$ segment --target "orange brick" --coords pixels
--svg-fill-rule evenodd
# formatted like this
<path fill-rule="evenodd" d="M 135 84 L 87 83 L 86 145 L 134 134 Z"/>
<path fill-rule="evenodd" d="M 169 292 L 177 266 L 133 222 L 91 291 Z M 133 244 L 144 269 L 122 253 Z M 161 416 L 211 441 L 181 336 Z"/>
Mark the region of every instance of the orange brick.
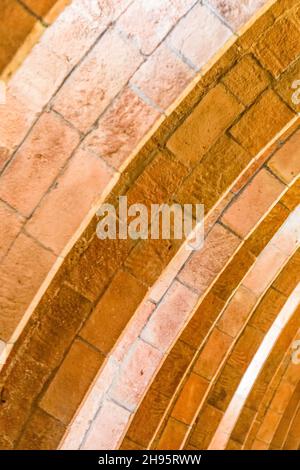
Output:
<path fill-rule="evenodd" d="M 168 142 L 167 147 L 178 156 L 185 165 L 193 166 L 202 159 L 205 154 L 223 132 L 235 119 L 242 111 L 243 107 L 225 88 L 222 84 L 218 84 L 216 87 L 210 90 L 180 127 L 175 132 Z"/>
<path fill-rule="evenodd" d="M 268 85 L 270 81 L 267 74 L 250 55 L 247 55 L 242 58 L 235 67 L 226 74 L 222 81 L 229 90 L 247 106 L 251 104 L 257 97 Z"/>
<path fill-rule="evenodd" d="M 104 353 L 109 352 L 127 324 L 146 293 L 146 288 L 136 279 L 128 273 L 123 271 L 119 271 L 114 278 L 112 282 L 98 303 L 95 309 L 81 331 L 81 336 L 86 340 L 98 348 Z"/>
<path fill-rule="evenodd" d="M 222 418 L 223 413 L 215 408 L 206 404 L 199 415 L 196 425 L 193 429 L 189 442 L 198 449 L 207 449 L 214 434 Z"/>
<path fill-rule="evenodd" d="M 68 424 L 98 371 L 105 357 L 83 342 L 76 339 L 75 341 L 49 386 L 41 400 L 40 405 L 44 410 L 64 423 Z"/>
<path fill-rule="evenodd" d="M 209 380 L 211 380 L 225 357 L 233 341 L 232 337 L 222 332 L 215 328 L 208 340 L 200 354 L 194 367 L 194 372 Z"/>
<path fill-rule="evenodd" d="M 125 41 L 114 31 L 108 31 L 101 39 L 81 64 L 65 83 L 56 97 L 54 104 L 54 108 L 79 129 L 84 132 L 88 130 L 126 83 L 133 73 L 138 67 L 142 61 L 141 56 L 135 48 Z"/>
<path fill-rule="evenodd" d="M 208 386 L 208 382 L 206 380 L 194 373 L 191 373 L 184 385 L 177 399 L 176 403 L 172 412 L 172 416 L 178 420 L 184 422 L 182 423 L 191 424 L 197 410 L 200 405 Z"/>
<path fill-rule="evenodd" d="M 290 183 L 299 175 L 300 171 L 300 160 L 299 156 L 300 148 L 300 131 L 298 131 L 284 144 L 282 148 L 278 150 L 268 163 L 268 165 L 274 173 L 276 173 L 285 183 Z"/>
<path fill-rule="evenodd" d="M 246 319 L 249 315 L 256 302 L 256 296 L 250 291 L 244 287 L 240 286 L 228 305 L 218 323 L 218 328 L 226 333 L 231 336 L 235 337 L 241 329 Z"/>
<path fill-rule="evenodd" d="M 294 114 L 281 100 L 273 91 L 269 90 L 263 93 L 259 99 L 242 117 L 230 130 L 231 135 L 248 151 L 254 156 L 270 142 L 294 116 Z M 264 122 L 263 126 L 260 124 Z"/>
<path fill-rule="evenodd" d="M 246 237 L 271 206 L 281 194 L 284 190 L 285 186 L 278 181 L 277 179 L 264 169 L 262 169 L 254 178 L 246 188 L 231 205 L 222 218 L 223 222 L 227 225 L 242 237 Z"/>
<path fill-rule="evenodd" d="M 0 200 L 0 221 L 1 229 L 0 252 L 0 260 L 5 255 L 10 246 L 13 242 L 17 236 L 21 229 L 24 223 L 24 218 Z"/>
<path fill-rule="evenodd" d="M 83 144 L 87 148 L 102 158 L 115 168 L 117 169 L 124 163 L 136 146 L 159 116 L 159 112 L 144 102 L 131 89 L 127 88 L 124 91 L 108 109 L 100 119 L 95 130 L 88 135 Z"/>
<path fill-rule="evenodd" d="M 170 418 L 167 423 L 163 433 L 160 439 L 156 448 L 162 450 L 176 450 L 180 449 L 183 442 L 185 436 L 189 428 L 184 424 L 174 419 Z"/>
<path fill-rule="evenodd" d="M 44 194 L 49 188 L 69 157 L 79 141 L 79 136 L 76 131 L 69 127 L 58 116 L 51 112 L 43 114 L 20 149 L 11 163 L 7 168 L 2 177 L 1 184 L 0 197 L 2 198 L 24 215 L 30 215 Z"/>

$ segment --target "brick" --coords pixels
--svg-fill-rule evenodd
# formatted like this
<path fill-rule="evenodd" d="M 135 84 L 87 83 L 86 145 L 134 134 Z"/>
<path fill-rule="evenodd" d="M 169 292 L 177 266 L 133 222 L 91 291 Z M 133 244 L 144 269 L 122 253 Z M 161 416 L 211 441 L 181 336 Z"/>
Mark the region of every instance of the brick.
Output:
<path fill-rule="evenodd" d="M 180 449 L 181 445 L 188 430 L 188 428 L 186 425 L 171 418 L 169 418 L 163 433 L 157 445 L 156 449 L 167 450 L 176 450 Z"/>
<path fill-rule="evenodd" d="M 242 112 L 243 107 L 225 88 L 222 84 L 219 84 L 209 91 L 179 128 L 175 132 L 168 141 L 167 147 L 178 156 L 185 165 L 192 166 L 201 161 L 205 154 L 223 132 L 236 118 Z"/>
<path fill-rule="evenodd" d="M 234 367 L 226 363 L 216 383 L 210 393 L 207 400 L 209 404 L 225 412 L 242 378 L 243 372 L 234 366 Z"/>
<path fill-rule="evenodd" d="M 254 156 L 274 138 L 279 131 L 293 119 L 294 114 L 281 100 L 273 91 L 267 90 L 262 94 L 258 100 L 242 117 L 230 130 L 231 135 L 248 151 Z M 264 122 L 263 126 L 260 124 Z"/>
<path fill-rule="evenodd" d="M 53 113 L 44 113 L 34 127 L 26 141 L 21 147 L 8 167 L 2 177 L 0 193 L 0 197 L 2 198 L 24 215 L 30 215 L 44 194 L 49 188 L 76 146 L 79 140 L 78 134 Z M 30 192 L 27 191 L 30 185 Z"/>
<path fill-rule="evenodd" d="M 31 15 L 15 0 L 3 0 L 1 7 L 2 15 L 2 19 L 0 27 L 1 48 L 0 51 L 0 70 L 1 72 L 10 61 L 34 26 L 36 19 Z"/>
<path fill-rule="evenodd" d="M 201 352 L 194 366 L 194 372 L 211 381 L 222 361 L 226 355 L 233 341 L 231 337 L 215 328 Z"/>
<path fill-rule="evenodd" d="M 162 351 L 166 350 L 172 341 L 177 335 L 186 321 L 198 299 L 198 296 L 189 289 L 176 281 L 175 281 L 170 288 L 150 319 L 143 331 L 141 337 L 146 341 Z"/>
<path fill-rule="evenodd" d="M 290 66 L 288 68 L 285 73 L 281 74 L 274 86 L 275 90 L 288 105 L 297 112 L 300 112 L 299 93 L 299 83 L 298 83 L 300 71 L 300 60 L 298 59 Z"/>
<path fill-rule="evenodd" d="M 299 248 L 284 267 L 273 283 L 273 287 L 288 297 L 292 292 L 300 279 L 300 251 Z"/>
<path fill-rule="evenodd" d="M 150 4 L 147 0 L 141 0 L 138 2 L 134 2 L 121 17 L 116 25 L 130 38 L 135 42 L 143 54 L 150 55 L 176 22 L 184 15 L 193 4 L 195 0 L 180 0 L 174 3 L 172 0 L 167 0 L 163 3 L 156 0 Z M 139 18 L 138 22 L 135 20 Z"/>
<path fill-rule="evenodd" d="M 269 330 L 276 318 L 280 312 L 286 301 L 286 297 L 277 291 L 271 288 L 268 291 L 260 303 L 257 307 L 248 324 L 256 328 L 265 333 Z"/>
<path fill-rule="evenodd" d="M 258 256 L 263 250 L 266 246 L 283 224 L 289 215 L 288 211 L 282 204 L 278 203 L 274 207 L 264 219 L 257 228 L 250 236 L 246 242 L 247 247 L 254 255 Z"/>
<path fill-rule="evenodd" d="M 184 385 L 176 401 L 176 403 L 172 412 L 172 416 L 176 419 L 186 424 L 191 424 L 194 417 L 203 398 L 208 386 L 208 382 L 203 378 L 194 373 L 191 373 Z"/>
<path fill-rule="evenodd" d="M 254 267 L 250 272 L 243 282 L 243 285 L 252 291 L 257 296 L 261 295 L 272 281 L 277 274 L 284 265 L 287 259 L 287 255 L 283 253 L 273 245 L 271 243 L 264 251 L 258 259 Z"/>
<path fill-rule="evenodd" d="M 108 31 L 101 39 L 84 60 L 81 64 L 65 83 L 58 94 L 54 102 L 54 108 L 64 116 L 69 121 L 81 131 L 85 132 L 91 127 L 117 94 L 123 87 L 142 61 L 141 56 L 133 46 L 126 42 L 114 31 Z"/>
<path fill-rule="evenodd" d="M 241 374 L 246 370 L 260 345 L 262 341 L 264 336 L 261 331 L 257 330 L 252 326 L 247 326 L 239 338 L 227 362 L 228 366 L 235 368 Z"/>
<path fill-rule="evenodd" d="M 274 397 L 270 406 L 270 407 L 274 412 L 282 414 L 286 408 L 294 390 L 292 385 L 288 382 L 284 381 L 282 381 L 279 386 Z"/>
<path fill-rule="evenodd" d="M 239 332 L 242 328 L 244 324 L 256 302 L 256 296 L 250 291 L 243 286 L 240 286 L 226 308 L 223 314 L 218 323 L 218 328 L 226 333 L 231 336 L 236 337 Z"/>
<path fill-rule="evenodd" d="M 171 51 L 163 43 L 139 69 L 131 79 L 131 83 L 138 87 L 143 93 L 162 109 L 166 109 L 178 97 L 185 87 L 191 80 L 195 73 Z"/>
<path fill-rule="evenodd" d="M 1 339 L 8 340 L 16 327 L 37 291 L 56 259 L 54 255 L 42 247 L 35 241 L 24 234 L 20 233 L 2 264 L 1 269 L 0 295 L 1 301 L 1 311 L 0 334 Z"/>
<path fill-rule="evenodd" d="M 197 292 L 202 293 L 208 288 L 230 258 L 239 244 L 239 239 L 217 223 L 208 236 L 202 249 L 194 253 L 179 275 L 179 279 L 184 283 L 197 290 Z"/>
<path fill-rule="evenodd" d="M 34 412 L 23 432 L 20 440 L 17 446 L 17 449 L 22 450 L 56 450 L 65 431 L 65 427 L 62 423 L 50 416 L 42 410 L 41 411 L 38 407 Z"/>
<path fill-rule="evenodd" d="M 279 423 L 281 419 L 281 415 L 279 415 L 273 411 L 269 409 L 260 428 L 257 434 L 257 438 L 262 441 L 266 443 L 270 443 L 272 439 L 274 431 Z"/>
<path fill-rule="evenodd" d="M 119 375 L 115 381 L 109 392 L 109 396 L 115 401 L 128 409 L 132 410 L 136 409 L 142 397 L 151 381 L 152 377 L 157 369 L 162 358 L 162 354 L 157 349 L 146 343 L 140 340 L 137 340 L 127 359 L 122 363 Z"/>
<path fill-rule="evenodd" d="M 284 144 L 282 148 L 278 150 L 268 163 L 268 165 L 274 173 L 278 175 L 285 183 L 290 183 L 299 175 L 300 171 L 300 161 L 299 157 L 300 145 L 300 132 L 298 131 Z"/>
<path fill-rule="evenodd" d="M 258 64 L 251 55 L 245 55 L 238 63 L 235 67 L 228 72 L 222 80 L 225 85 L 231 92 L 234 95 L 246 106 L 248 106 L 253 103 L 258 96 L 263 92 L 270 82 L 268 75 Z"/>
<path fill-rule="evenodd" d="M 159 112 L 147 104 L 133 92 L 130 88 L 126 88 L 119 98 L 117 98 L 100 119 L 95 130 L 90 133 L 84 141 L 85 147 L 101 157 L 116 169 L 120 168 L 124 163 L 136 146 L 159 116 Z"/>
<path fill-rule="evenodd" d="M 75 339 L 75 341 L 47 389 L 40 402 L 41 408 L 65 424 L 69 423 L 73 415 L 77 409 L 100 367 L 105 357 L 81 341 Z"/>
<path fill-rule="evenodd" d="M 81 336 L 87 341 L 98 348 L 104 353 L 109 352 L 119 337 L 146 293 L 146 288 L 136 279 L 128 273 L 123 271 L 119 271 L 114 278 L 112 282 L 98 303 L 95 309 L 81 331 Z"/>
<path fill-rule="evenodd" d="M 1 230 L 2 234 L 0 242 L 0 260 L 4 256 L 15 239 L 19 233 L 24 223 L 24 218 L 0 200 L 0 220 Z"/>
<path fill-rule="evenodd" d="M 294 18 L 291 14 L 280 19 L 262 35 L 256 47 L 255 51 L 261 63 L 272 73 L 274 77 L 278 77 L 300 54 L 300 37 L 295 31 L 296 28 L 299 32 L 299 19 L 295 14 Z"/>
<path fill-rule="evenodd" d="M 245 405 L 234 428 L 230 437 L 241 444 L 243 444 L 246 438 L 253 420 L 255 418 L 256 412 L 250 408 L 249 408 Z"/>
<path fill-rule="evenodd" d="M 250 183 L 225 212 L 222 218 L 222 221 L 243 238 L 246 237 L 268 210 L 284 190 L 284 185 L 279 182 L 274 176 L 264 169 L 262 169 L 254 178 Z"/>
<path fill-rule="evenodd" d="M 293 185 L 289 191 L 285 193 L 281 201 L 283 205 L 289 209 L 291 211 L 292 211 L 298 206 L 300 198 L 300 179 L 298 179 Z"/>
<path fill-rule="evenodd" d="M 224 25 L 216 15 L 214 15 L 208 7 L 197 3 L 194 7 L 179 23 L 174 29 L 167 40 L 170 47 L 176 50 L 186 58 L 195 68 L 199 69 L 205 65 L 224 44 L 231 37 L 232 33 L 228 27 Z"/>
<path fill-rule="evenodd" d="M 250 2 L 247 0 L 231 0 L 227 1 L 217 0 L 209 0 L 209 2 L 218 12 L 229 24 L 233 30 L 237 31 L 240 27 L 244 25 L 254 14 L 260 8 L 266 3 L 266 0 L 253 0 Z"/>
<path fill-rule="evenodd" d="M 131 414 L 126 410 L 118 405 L 110 401 L 105 401 L 92 425 L 89 433 L 82 447 L 83 450 L 102 450 L 113 449 L 117 447 Z M 105 433 L 102 431 L 105 425 Z"/>
<path fill-rule="evenodd" d="M 222 417 L 222 412 L 213 407 L 209 405 L 205 405 L 200 413 L 196 424 L 192 432 L 189 442 L 198 449 L 207 449 L 214 434 Z"/>
<path fill-rule="evenodd" d="M 231 139 L 223 135 L 204 157 L 191 174 L 184 182 L 182 186 L 177 193 L 176 198 L 180 203 L 199 203 L 204 204 L 205 213 L 209 211 L 229 188 L 247 165 L 251 158 L 240 146 Z"/>
<path fill-rule="evenodd" d="M 114 176 L 114 172 L 100 159 L 86 151 L 80 148 L 75 154 L 69 162 L 63 173 L 57 180 L 55 184 L 43 199 L 26 226 L 26 230 L 46 246 L 51 248 L 58 255 L 75 232 L 86 215 L 110 182 Z"/>

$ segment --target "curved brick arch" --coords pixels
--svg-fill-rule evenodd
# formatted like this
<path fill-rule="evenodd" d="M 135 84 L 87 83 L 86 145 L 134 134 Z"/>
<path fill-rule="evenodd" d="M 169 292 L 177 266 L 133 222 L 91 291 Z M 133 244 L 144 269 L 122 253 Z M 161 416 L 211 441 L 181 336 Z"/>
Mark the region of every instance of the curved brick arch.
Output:
<path fill-rule="evenodd" d="M 93 366 L 86 376 L 86 382 L 69 409 L 64 406 L 55 411 L 56 405 L 41 397 L 44 405 L 34 410 L 25 430 L 21 428 L 27 412 L 31 412 L 31 404 L 27 402 L 21 414 L 18 401 L 24 391 L 16 385 L 1 416 L 5 423 L 7 410 L 18 415 L 18 424 L 14 427 L 8 423 L 8 434 L 3 437 L 4 447 L 10 447 L 19 441 L 20 432 L 26 434 L 28 441 L 25 445 L 30 445 L 30 440 L 41 446 L 55 445 L 104 359 L 103 352 L 108 353 L 144 296 L 147 287 L 155 281 L 163 268 L 172 258 L 177 248 L 167 244 L 155 249 L 149 244 L 140 244 L 136 247 L 125 244 L 102 246 L 101 254 L 108 250 L 113 254 L 107 261 L 101 256 L 101 262 L 107 272 L 99 269 L 96 262 L 86 277 L 82 276 L 84 266 L 97 259 L 98 242 L 93 237 L 94 221 L 68 257 L 22 335 L 3 374 L 4 389 L 10 389 L 10 380 L 18 384 L 18 368 L 24 365 L 24 352 L 30 352 L 25 369 L 36 373 L 42 385 L 53 369 L 59 382 L 59 374 L 57 368 L 77 331 L 122 262 L 130 251 L 129 259 L 124 269 L 119 272 L 106 292 L 106 300 L 112 292 L 114 297 L 124 294 L 117 289 L 124 283 L 126 314 L 119 325 L 108 324 L 113 334 L 104 341 L 100 338 L 101 346 L 98 352 L 89 347 L 87 343 L 77 338 L 62 364 L 68 366 L 68 360 L 73 361 L 84 349 Z M 187 160 L 180 155 L 180 127 L 176 137 L 169 139 L 166 150 L 156 154 L 158 138 L 162 144 L 169 136 L 171 126 L 176 126 L 174 119 L 180 124 L 182 119 L 191 113 L 194 105 L 205 106 L 209 97 L 230 100 L 230 113 L 242 113 L 243 124 L 248 125 L 252 118 L 252 110 L 265 111 L 265 106 L 273 109 L 273 104 L 280 108 L 279 115 L 272 120 L 272 128 L 267 126 L 267 136 L 261 136 L 259 130 L 256 136 L 260 148 L 253 147 L 253 142 L 245 143 L 246 148 L 240 167 L 222 181 L 215 194 L 207 184 L 207 207 L 211 209 L 235 181 L 241 172 L 249 166 L 262 148 L 295 119 L 289 100 L 285 95 L 286 103 L 279 98 L 273 88 L 281 78 L 271 63 L 267 64 L 271 89 L 265 81 L 267 74 L 262 79 L 253 102 L 253 97 L 234 98 L 230 90 L 230 83 L 239 67 L 256 67 L 256 59 L 251 55 L 244 56 L 240 66 L 238 51 L 234 46 L 204 78 L 184 103 L 158 132 L 122 175 L 119 185 L 112 193 L 113 197 L 125 190 L 134 196 L 149 197 L 145 183 L 149 176 L 158 178 L 158 185 L 155 189 L 156 196 L 167 200 L 174 189 L 170 183 L 177 185 L 187 176 L 195 156 L 191 141 L 191 151 Z M 46 329 L 53 336 L 55 324 L 59 325 L 58 311 L 73 314 L 71 323 L 64 322 L 65 338 L 54 338 L 56 355 L 50 363 L 46 346 L 40 332 Z M 283 175 L 280 182 L 265 167 L 262 171 L 262 182 L 271 181 L 271 198 L 266 201 L 265 212 L 287 190 L 285 177 L 292 181 L 294 174 Z M 280 2 L 266 15 L 267 23 L 276 36 L 276 28 L 285 22 L 287 18 L 276 19 L 281 12 Z M 222 137 L 213 151 L 222 153 L 225 145 L 232 151 L 234 139 L 240 140 L 237 133 Z M 40 369 L 36 370 L 37 350 L 40 340 L 46 350 Z M 49 427 L 52 441 L 46 443 L 40 429 L 45 421 Z M 151 263 L 146 273 L 139 259 L 144 259 L 145 253 L 150 253 Z M 226 80 L 217 86 L 217 80 L 227 72 Z M 52 408 L 52 417 L 43 411 L 43 406 Z M 287 52 L 292 63 L 295 59 L 295 50 Z M 287 88 L 279 86 L 279 95 L 288 93 Z M 26 387 L 34 386 L 33 373 Z M 186 198 L 184 186 L 178 200 Z M 230 127 L 238 116 L 230 116 Z M 53 381 L 50 395 L 58 384 Z M 293 20 L 297 19 L 296 10 L 291 13 Z M 208 142 L 204 142 L 204 147 L 211 144 L 208 134 Z M 196 184 L 194 196 L 199 197 Z M 42 392 L 45 398 L 48 392 L 45 388 Z M 286 70 L 288 62 L 280 65 Z M 228 69 L 237 66 L 231 74 Z M 260 221 L 254 218 L 253 226 Z M 187 123 L 192 121 L 188 118 L 183 122 Z M 248 32 L 244 39 L 249 40 Z M 59 105 L 65 107 L 63 100 Z M 244 46 L 242 40 L 238 46 Z M 32 432 L 31 424 L 36 429 Z M 197 172 L 192 176 L 198 178 Z M 246 104 L 239 102 L 244 99 Z M 246 232 L 249 228 L 242 227 Z M 179 144 L 179 150 L 174 149 Z M 263 33 L 261 39 L 263 45 Z"/>

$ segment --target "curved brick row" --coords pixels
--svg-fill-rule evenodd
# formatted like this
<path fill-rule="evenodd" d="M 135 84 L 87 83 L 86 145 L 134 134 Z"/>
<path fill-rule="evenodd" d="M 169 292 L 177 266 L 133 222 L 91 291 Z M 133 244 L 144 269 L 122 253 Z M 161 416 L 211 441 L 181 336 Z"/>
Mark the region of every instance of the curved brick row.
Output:
<path fill-rule="evenodd" d="M 256 238 L 252 254 L 244 254 L 245 261 L 239 274 L 242 279 L 259 253 L 299 202 L 299 180 L 294 182 L 299 170 L 297 157 L 286 167 L 287 156 L 282 148 L 266 162 L 262 158 L 266 146 L 270 146 L 296 122 L 298 107 L 291 102 L 290 81 L 297 73 L 300 46 L 297 31 L 299 16 L 299 2 L 278 2 L 274 4 L 220 59 L 195 86 L 187 97 L 165 121 L 127 167 L 121 167 L 122 174 L 107 200 L 115 202 L 118 195 L 126 194 L 131 202 L 204 202 L 206 210 L 207 222 L 219 204 L 221 223 L 215 224 L 206 238 L 212 242 L 203 259 L 212 262 L 215 252 L 221 256 L 212 272 L 208 269 L 206 281 L 195 272 L 193 259 L 189 260 L 180 274 L 188 277 L 174 282 L 166 296 L 166 305 L 173 300 L 179 313 L 184 312 L 187 320 L 194 304 L 226 266 L 245 237 L 250 237 L 281 196 L 285 193 L 275 218 L 263 226 L 263 239 Z M 177 252 L 180 244 L 172 242 L 99 241 L 95 236 L 95 217 L 68 255 L 22 333 L 1 375 L 2 393 L 6 398 L 0 409 L 0 421 L 7 430 L 1 438 L 1 448 L 51 448 L 57 446 L 91 384 L 113 349 L 147 292 Z M 96 110 L 86 100 L 78 114 L 72 105 L 80 99 L 74 83 L 80 83 L 81 72 L 92 57 L 93 49 L 64 84 L 53 102 L 52 112 L 43 114 L 36 125 L 42 125 L 44 120 L 56 130 L 57 122 L 65 123 L 64 134 L 57 142 L 58 149 L 65 149 L 66 137 L 72 147 L 78 139 L 81 152 L 74 155 L 79 169 L 98 143 L 99 134 L 83 139 L 83 135 L 94 122 Z M 140 376 L 145 385 L 162 361 L 162 349 L 152 344 L 161 337 L 161 330 L 149 327 L 135 346 L 132 340 L 133 361 L 121 364 Z M 117 431 L 112 437 L 116 443 L 133 410 L 141 398 L 141 389 L 136 390 L 127 383 L 124 388 L 115 386 L 114 402 L 125 400 L 126 406 L 121 409 L 108 405 L 100 417 L 105 422 L 115 421 Z M 43 209 L 48 213 L 48 198 L 38 207 L 39 217 L 35 224 L 32 210 L 42 189 L 36 188 L 32 199 L 20 200 L 24 217 L 31 216 L 26 229 L 31 237 L 37 235 L 57 255 L 61 241 L 48 231 L 40 234 Z M 288 243 L 279 230 L 278 236 L 284 244 L 280 248 L 272 246 L 267 265 L 274 263 L 274 270 L 285 262 L 296 239 L 292 229 Z M 226 269 L 220 291 L 230 296 L 237 281 L 233 272 L 226 280 Z M 130 12 L 121 17 L 119 27 L 122 32 L 115 30 L 107 34 L 122 38 L 130 21 Z M 20 147 L 2 176 L 13 186 L 15 168 L 8 177 L 10 167 L 16 164 Z M 177 318 L 166 339 L 172 342 L 183 326 Z M 261 263 L 261 275 L 268 285 L 274 274 Z M 148 370 L 140 372 L 134 359 L 141 354 L 141 361 L 148 359 Z M 4 273 L 9 271 L 9 262 L 15 262 L 11 249 L 4 259 Z M 148 52 L 138 30 L 135 35 L 141 51 Z M 155 295 L 159 300 L 168 288 L 163 281 Z M 35 105 L 44 105 L 44 94 L 33 101 Z M 174 357 L 185 356 L 183 342 Z M 70 191 L 71 186 L 60 180 L 58 185 Z M 152 313 L 150 304 L 148 312 L 142 312 L 146 321 Z M 248 218 L 239 217 L 246 208 L 250 210 Z M 190 359 L 188 351 L 184 360 L 184 368 L 188 366 Z M 282 43 L 281 36 L 288 31 L 289 40 Z M 6 326 L 8 338 L 15 325 Z M 245 75 L 252 86 L 245 88 Z M 244 182 L 235 184 L 242 173 Z M 67 174 L 77 173 L 70 167 Z M 259 125 L 263 116 L 265 128 Z M 183 300 L 187 290 L 189 301 Z M 11 305 L 7 304 L 7 313 L 11 312 Z M 199 121 L 199 114 L 208 119 Z M 144 344 L 149 346 L 146 357 Z M 16 320 L 26 304 L 26 298 Z M 292 137 L 285 145 L 292 145 Z M 122 351 L 118 353 L 122 363 Z M 100 163 L 107 165 L 105 158 Z"/>

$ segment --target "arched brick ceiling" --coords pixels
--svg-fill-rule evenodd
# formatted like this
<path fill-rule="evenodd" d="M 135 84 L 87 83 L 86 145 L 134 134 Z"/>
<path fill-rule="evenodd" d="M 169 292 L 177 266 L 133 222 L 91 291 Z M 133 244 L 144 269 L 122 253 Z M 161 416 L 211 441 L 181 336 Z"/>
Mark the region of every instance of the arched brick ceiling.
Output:
<path fill-rule="evenodd" d="M 256 17 L 237 39 L 219 53 L 218 60 L 204 67 L 185 98 L 167 116 L 139 151 L 124 165 L 128 153 L 121 151 L 111 167 L 105 157 L 100 164 L 99 176 L 104 183 L 102 199 L 115 203 L 119 195 L 126 194 L 131 202 L 201 202 L 205 204 L 205 244 L 203 250 L 187 255 L 178 241 L 101 241 L 95 236 L 96 216 L 87 227 L 68 254 L 59 257 L 61 266 L 51 283 L 45 283 L 43 298 L 37 298 L 22 318 L 28 298 L 11 324 L 8 315 L 1 317 L 5 339 L 16 343 L 1 373 L 0 427 L 6 430 L 0 437 L 1 448 L 168 448 L 208 448 L 225 412 L 258 348 L 299 281 L 299 135 L 298 106 L 291 101 L 291 83 L 297 76 L 299 68 L 299 1 L 280 0 L 269 4 L 262 16 Z M 41 224 L 35 223 L 32 213 L 40 188 L 35 186 L 29 198 L 14 200 L 14 192 L 8 193 L 6 188 L 14 187 L 18 156 L 43 151 L 54 142 L 38 142 L 43 130 L 64 128 L 64 135 L 55 139 L 58 153 L 84 145 L 67 173 L 70 182 L 102 138 L 98 127 L 85 137 L 96 116 L 91 103 L 96 96 L 85 97 L 81 112 L 72 105 L 79 100 L 83 61 L 66 80 L 48 109 L 44 111 L 19 149 L 17 139 L 23 138 L 36 118 L 39 107 L 45 105 L 63 78 L 57 75 L 44 89 L 45 80 L 35 92 L 32 107 L 25 107 L 27 97 L 17 85 L 26 67 L 13 78 L 11 100 L 17 100 L 22 118 L 5 137 L 5 159 L 1 197 L 9 195 L 28 221 L 20 237 L 30 257 L 37 253 L 29 247 L 34 233 L 44 251 L 42 240 L 52 246 L 44 271 L 49 269 L 63 244 L 61 238 L 53 236 L 41 214 L 56 189 L 56 183 L 37 210 Z M 251 446 L 263 442 L 273 448 L 296 445 L 298 437 L 298 390 L 297 385 L 270 442 L 262 441 L 260 431 L 264 416 L 254 419 Z M 281 332 L 254 385 L 253 391 L 270 363 L 273 368 L 287 357 L 290 345 L 299 328 L 297 313 Z M 248 15 L 264 2 L 247 2 L 249 10 L 233 0 L 227 10 L 222 2 L 193 6 L 212 17 L 214 11 L 224 15 L 222 28 L 240 22 L 237 15 Z M 187 56 L 190 52 L 179 34 L 189 15 L 183 0 L 176 6 L 187 14 L 178 25 L 178 36 L 170 36 L 171 43 Z M 155 49 L 158 38 L 144 38 L 138 29 L 132 34 L 144 55 Z M 124 34 L 132 25 L 132 11 L 130 6 L 118 24 Z M 67 179 L 58 180 L 63 199 L 73 190 Z M 4 259 L 4 273 L 10 260 L 18 264 L 10 249 Z M 227 446 L 240 447 L 244 445 L 235 439 L 235 428 Z M 65 22 L 60 18 L 47 33 L 56 40 L 55 26 Z M 77 61 L 82 52 L 75 44 L 72 52 Z M 251 391 L 241 412 L 242 418 L 252 396 Z M 32 71 L 35 63 L 34 54 L 27 59 Z M 193 51 L 192 58 L 196 61 L 199 56 Z"/>

